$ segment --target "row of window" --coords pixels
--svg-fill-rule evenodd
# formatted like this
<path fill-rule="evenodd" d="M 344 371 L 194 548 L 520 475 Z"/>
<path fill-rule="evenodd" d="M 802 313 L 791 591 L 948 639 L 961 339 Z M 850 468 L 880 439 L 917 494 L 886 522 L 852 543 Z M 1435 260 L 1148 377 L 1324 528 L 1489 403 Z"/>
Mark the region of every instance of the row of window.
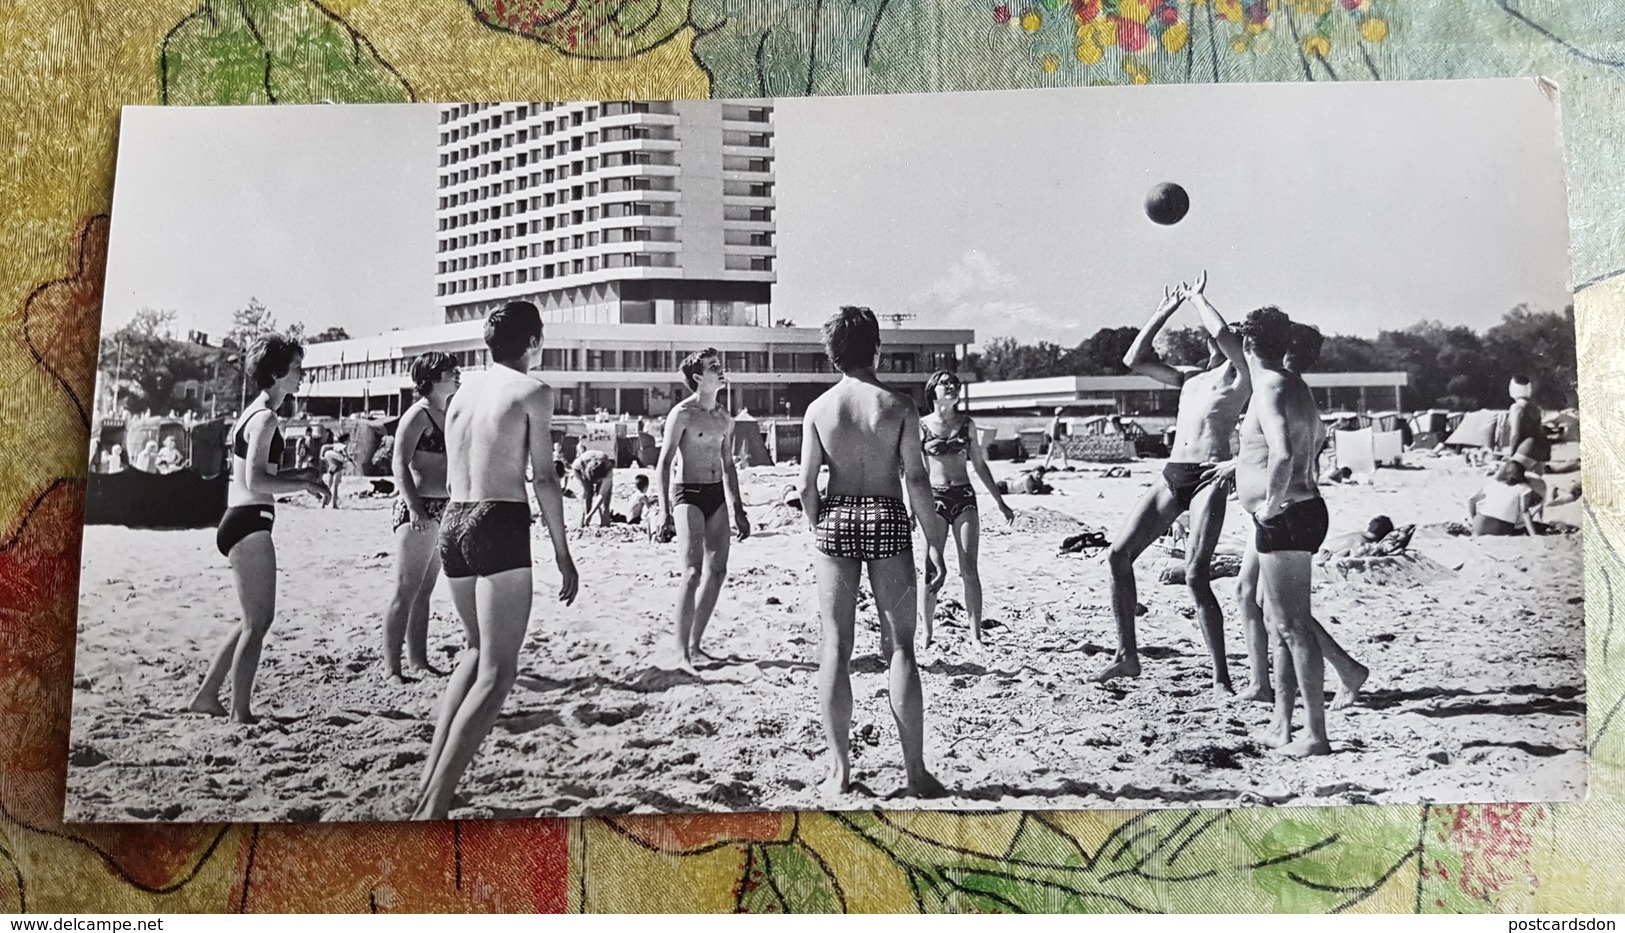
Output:
<path fill-rule="evenodd" d="M 675 371 L 686 353 L 672 350 L 601 350 L 570 348 L 543 348 L 540 368 L 545 371 L 650 373 Z M 826 353 L 815 352 L 722 351 L 722 361 L 727 372 L 745 374 L 784 373 L 833 373 Z M 314 382 L 372 378 L 409 373 L 410 359 L 396 359 L 355 362 L 309 368 L 305 372 L 307 381 Z M 899 373 L 929 372 L 941 369 L 954 370 L 956 365 L 954 352 L 884 352 L 877 364 L 877 371 Z M 489 350 L 481 349 L 452 352 L 461 367 L 473 369 L 490 366 Z M 923 356 L 926 369 L 919 367 Z"/>
<path fill-rule="evenodd" d="M 667 136 L 632 133 L 636 128 L 626 128 L 626 132 L 589 133 L 553 144 L 543 145 L 500 158 L 483 159 L 512 145 L 526 141 L 521 130 L 518 140 L 511 137 L 499 138 L 456 149 L 443 149 L 439 155 L 439 167 L 450 168 L 479 157 L 483 160 L 477 164 L 439 174 L 439 187 L 464 183 L 478 178 L 554 160 L 569 154 L 593 150 L 602 141 L 606 143 L 640 139 L 671 139 Z M 768 148 L 773 144 L 770 134 L 740 134 L 724 133 L 723 144 L 751 148 Z M 665 160 L 646 164 L 673 164 L 670 152 L 649 152 L 640 150 L 633 154 L 665 156 Z M 591 162 L 599 157 L 589 156 L 572 163 L 576 175 L 583 171 L 583 162 Z M 767 168 L 744 168 L 740 170 L 763 171 Z M 621 153 L 609 153 L 604 157 L 621 155 Z M 585 170 L 592 171 L 594 167 L 588 166 Z"/>

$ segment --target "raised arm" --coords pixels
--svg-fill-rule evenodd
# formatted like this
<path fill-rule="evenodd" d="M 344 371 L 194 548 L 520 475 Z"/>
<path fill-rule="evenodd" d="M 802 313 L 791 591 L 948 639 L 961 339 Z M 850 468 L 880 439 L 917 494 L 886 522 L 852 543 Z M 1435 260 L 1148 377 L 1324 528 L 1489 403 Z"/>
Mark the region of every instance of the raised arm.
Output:
<path fill-rule="evenodd" d="M 267 468 L 271 441 L 276 420 L 275 414 L 268 412 L 271 417 L 262 417 L 257 413 L 251 416 L 244 428 L 248 450 L 245 484 L 251 493 L 265 495 L 310 492 L 326 501 L 329 491 L 319 480 L 281 477 Z"/>
<path fill-rule="evenodd" d="M 686 425 L 688 409 L 686 405 L 679 404 L 668 413 L 664 427 L 662 446 L 657 462 L 657 493 L 661 507 L 663 528 L 675 531 L 675 525 L 671 502 L 671 477 L 672 469 Z"/>
<path fill-rule="evenodd" d="M 817 480 L 823 464 L 824 455 L 811 408 L 803 420 L 803 439 L 801 459 L 802 467 L 801 485 L 799 492 L 801 506 L 810 528 L 816 528 L 821 506 Z"/>
<path fill-rule="evenodd" d="M 1292 445 L 1284 395 L 1279 386 L 1272 386 L 1270 391 L 1253 395 L 1253 404 L 1259 405 L 1259 425 L 1268 446 L 1267 473 L 1267 495 L 1257 517 L 1261 519 L 1271 518 L 1283 511 L 1286 505 L 1285 496 L 1292 479 Z"/>
<path fill-rule="evenodd" d="M 1227 323 L 1205 294 L 1208 273 L 1204 270 L 1185 292 L 1198 311 L 1204 326 L 1217 343 L 1222 353 L 1237 371 L 1241 379 L 1250 382 L 1250 372 L 1241 339 L 1229 330 Z"/>
<path fill-rule="evenodd" d="M 392 471 L 394 482 L 407 505 L 414 530 L 428 519 L 409 466 L 412 455 L 428 423 L 428 415 L 420 406 L 413 406 L 400 421 L 395 436 L 392 457 Z"/>
<path fill-rule="evenodd" d="M 1183 385 L 1185 374 L 1161 360 L 1154 348 L 1155 338 L 1171 315 L 1176 311 L 1183 299 L 1181 292 L 1165 288 L 1165 295 L 1145 325 L 1136 336 L 1123 360 L 1124 365 L 1133 372 L 1156 380 L 1177 388 Z"/>
<path fill-rule="evenodd" d="M 737 540 L 743 541 L 750 536 L 750 526 L 739 489 L 736 460 L 732 455 L 737 424 L 730 418 L 728 427 L 722 438 L 722 458 L 725 494 L 732 505 Z"/>
<path fill-rule="evenodd" d="M 986 462 L 985 456 L 974 421 L 967 419 L 969 440 L 967 452 L 972 467 L 989 492 L 1006 521 L 1013 521 L 1014 514 L 1012 509 L 1006 504 Z"/>
<path fill-rule="evenodd" d="M 553 395 L 550 387 L 538 384 L 536 388 L 525 393 L 528 441 L 534 496 L 553 544 L 555 560 L 561 575 L 560 601 L 569 605 L 576 596 L 579 580 L 569 549 L 562 494 L 552 463 L 551 419 L 553 411 Z"/>

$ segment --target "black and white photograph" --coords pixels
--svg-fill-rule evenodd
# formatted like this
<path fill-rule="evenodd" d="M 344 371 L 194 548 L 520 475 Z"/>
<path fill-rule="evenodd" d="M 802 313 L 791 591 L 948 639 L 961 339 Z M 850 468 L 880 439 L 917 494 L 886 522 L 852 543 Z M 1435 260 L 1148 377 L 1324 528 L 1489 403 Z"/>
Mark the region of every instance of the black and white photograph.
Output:
<path fill-rule="evenodd" d="M 773 810 L 1175 808 L 1581 800 L 1586 791 L 1582 462 L 1559 94 L 1547 81 L 1133 87 L 800 99 L 124 108 L 121 123 L 89 461 L 66 806 L 69 821 L 353 821 Z"/>

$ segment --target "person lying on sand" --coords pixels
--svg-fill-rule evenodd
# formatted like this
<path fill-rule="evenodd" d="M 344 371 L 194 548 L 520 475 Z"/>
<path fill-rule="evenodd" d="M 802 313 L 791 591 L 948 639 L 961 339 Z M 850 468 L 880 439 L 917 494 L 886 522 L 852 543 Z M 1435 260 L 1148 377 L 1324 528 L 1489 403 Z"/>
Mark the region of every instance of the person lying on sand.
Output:
<path fill-rule="evenodd" d="M 1516 458 L 1503 462 L 1493 479 L 1468 499 L 1467 509 L 1474 536 L 1489 535 L 1515 535 L 1526 532 L 1531 536 L 1538 534 L 1532 511 L 1544 501 L 1542 495 L 1530 486 L 1523 466 Z"/>
<path fill-rule="evenodd" d="M 998 481 L 994 486 L 1001 495 L 1023 494 L 1028 495 L 1054 495 L 1055 489 L 1043 479 L 1046 472 L 1053 472 L 1053 468 L 1047 468 L 1040 465 L 1020 472 L 1017 476 Z"/>
<path fill-rule="evenodd" d="M 934 519 L 934 507 L 920 441 L 919 418 L 911 398 L 881 383 L 875 371 L 881 343 L 879 325 L 871 309 L 847 306 L 823 325 L 826 354 L 843 378 L 810 404 L 803 425 L 801 502 L 818 551 L 815 560 L 822 625 L 818 679 L 820 706 L 831 759 L 829 773 L 819 787 L 826 796 L 844 795 L 851 787 L 850 741 L 853 701 L 850 674 L 858 588 L 865 567 L 888 646 L 890 704 L 901 738 L 908 796 L 941 797 L 949 792 L 927 768 L 924 759 L 923 696 L 914 643 L 917 601 L 911 520 L 902 498 L 906 493 L 916 523 Z M 945 570 L 941 553 L 930 550 L 929 536 L 927 586 L 939 586 Z M 819 471 L 829 464 L 828 493 L 819 490 Z"/>
<path fill-rule="evenodd" d="M 525 488 L 527 465 L 533 478 L 533 494 L 550 536 L 561 579 L 558 600 L 569 606 L 577 594 L 579 578 L 569 551 L 562 496 L 550 460 L 549 442 L 554 401 L 552 389 L 529 374 L 541 359 L 543 327 L 537 306 L 523 301 L 506 304 L 486 317 L 484 336 L 492 363 L 476 387 L 459 390 L 449 403 L 446 417 L 447 485 L 451 498 L 442 517 L 439 544 L 444 573 L 469 639 L 444 694 L 413 812 L 412 819 L 445 819 L 454 790 L 497 717 L 517 675 L 517 663 L 532 606 L 531 515 Z"/>
<path fill-rule="evenodd" d="M 739 540 L 748 538 L 751 528 L 740 496 L 736 463 L 728 454 L 734 443 L 734 420 L 717 398 L 728 382 L 719 354 L 713 347 L 690 354 L 680 365 L 680 372 L 692 394 L 675 405 L 666 420 L 663 444 L 657 466 L 662 514 L 662 537 L 673 532 L 684 564 L 675 616 L 676 650 L 679 668 L 693 675 L 695 655 L 706 656 L 699 646 L 726 578 L 730 544 L 730 514 Z"/>
<path fill-rule="evenodd" d="M 1240 341 L 1205 295 L 1206 271 L 1191 285 L 1165 291 L 1164 297 L 1131 345 L 1123 363 L 1133 371 L 1179 389 L 1175 442 L 1161 479 L 1135 505 L 1108 552 L 1118 644 L 1112 663 L 1088 679 L 1097 682 L 1140 675 L 1136 630 L 1137 588 L 1133 563 L 1187 510 L 1191 516 L 1185 578 L 1196 604 L 1201 630 L 1212 660 L 1214 689 L 1233 692 L 1223 645 L 1223 613 L 1211 588 L 1211 562 L 1222 528 L 1230 484 L 1212 478 L 1212 465 L 1231 459 L 1230 437 L 1252 388 Z M 1155 354 L 1154 340 L 1166 322 L 1187 299 L 1195 305 L 1208 334 L 1209 359 L 1203 368 L 1169 366 Z"/>

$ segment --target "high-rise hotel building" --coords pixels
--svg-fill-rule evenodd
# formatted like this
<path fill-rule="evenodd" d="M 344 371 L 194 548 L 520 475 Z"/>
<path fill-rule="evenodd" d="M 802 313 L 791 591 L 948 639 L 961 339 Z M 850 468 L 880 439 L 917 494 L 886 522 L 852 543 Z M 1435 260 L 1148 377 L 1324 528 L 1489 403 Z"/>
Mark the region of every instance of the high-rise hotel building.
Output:
<path fill-rule="evenodd" d="M 411 394 L 407 368 L 413 355 L 433 349 L 455 353 L 469 370 L 489 365 L 482 339 L 483 317 L 509 301 L 527 299 L 540 307 L 546 327 L 542 374 L 556 389 L 561 413 L 663 414 L 685 392 L 675 367 L 690 351 L 716 346 L 730 374 L 731 407 L 761 413 L 798 414 L 836 378 L 822 354 L 817 328 L 777 325 L 792 317 L 821 322 L 834 308 L 775 309 L 771 296 L 776 277 L 773 109 L 769 101 L 587 102 L 444 105 L 440 115 L 434 319 L 423 327 L 309 347 L 305 364 L 312 376 L 304 392 L 312 411 L 399 410 Z M 970 330 L 886 329 L 881 366 L 890 381 L 919 390 L 931 370 L 955 367 L 961 348 L 975 339 Z"/>

